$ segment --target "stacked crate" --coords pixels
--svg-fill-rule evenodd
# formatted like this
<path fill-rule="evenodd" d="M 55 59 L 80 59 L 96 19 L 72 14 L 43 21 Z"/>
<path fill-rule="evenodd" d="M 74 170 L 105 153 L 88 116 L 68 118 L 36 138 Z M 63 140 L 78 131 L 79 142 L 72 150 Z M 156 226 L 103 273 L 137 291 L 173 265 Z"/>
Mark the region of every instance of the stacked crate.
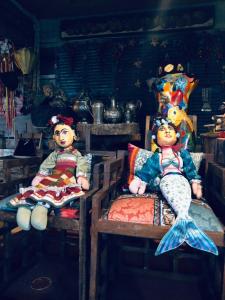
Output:
<path fill-rule="evenodd" d="M 214 156 L 214 160 L 213 162 L 209 162 L 208 166 L 207 179 L 207 188 L 208 194 L 207 192 L 208 199 L 213 207 L 214 207 L 216 213 L 220 216 L 223 221 L 225 221 L 225 138 L 217 138 L 216 140 Z"/>

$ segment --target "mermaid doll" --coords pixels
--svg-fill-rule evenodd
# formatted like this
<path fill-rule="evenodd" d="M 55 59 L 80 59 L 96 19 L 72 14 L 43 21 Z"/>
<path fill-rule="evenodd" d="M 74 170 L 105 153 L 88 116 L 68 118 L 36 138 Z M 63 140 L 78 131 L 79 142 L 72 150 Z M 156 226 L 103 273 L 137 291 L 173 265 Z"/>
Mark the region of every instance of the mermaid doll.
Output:
<path fill-rule="evenodd" d="M 73 128 L 73 118 L 66 117 L 59 115 L 51 118 L 50 122 L 53 132 L 53 138 L 58 148 L 47 157 L 40 166 L 39 170 L 32 182 L 32 185 L 26 188 L 21 188 L 20 193 L 10 201 L 10 205 L 18 208 L 16 217 L 18 226 L 25 230 L 30 230 L 30 225 L 39 230 L 45 230 L 47 225 L 47 216 L 50 208 L 60 208 L 64 206 L 68 203 L 78 198 L 84 194 L 83 190 L 89 190 L 89 183 L 87 177 L 88 164 L 86 160 L 81 154 L 73 145 L 76 138 L 75 132 Z"/>
<path fill-rule="evenodd" d="M 152 130 L 153 134 L 152 136 L 159 148 L 146 162 L 141 169 L 135 173 L 135 177 L 130 183 L 129 188 L 132 193 L 143 194 L 146 189 L 147 183 L 153 188 L 157 187 L 169 204 L 173 209 L 177 216 L 174 224 L 161 240 L 157 248 L 155 255 L 159 255 L 176 248 L 186 242 L 189 246 L 218 255 L 218 250 L 214 243 L 195 223 L 188 213 L 192 198 L 192 192 L 198 198 L 202 198 L 202 192 L 201 179 L 197 172 L 191 157 L 188 151 L 184 149 L 179 149 L 179 145 L 175 145 L 179 136 L 174 125 L 166 119 L 159 118 L 154 121 Z"/>

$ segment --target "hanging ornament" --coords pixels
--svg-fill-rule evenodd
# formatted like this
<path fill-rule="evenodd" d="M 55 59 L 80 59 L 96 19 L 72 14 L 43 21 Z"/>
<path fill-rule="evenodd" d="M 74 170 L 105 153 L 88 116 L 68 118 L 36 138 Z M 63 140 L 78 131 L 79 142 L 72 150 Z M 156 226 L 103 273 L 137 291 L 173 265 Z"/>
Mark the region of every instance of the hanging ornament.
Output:
<path fill-rule="evenodd" d="M 22 71 L 23 75 L 26 75 L 30 73 L 31 72 L 35 62 L 36 58 L 34 53 L 31 49 L 27 48 L 22 48 L 15 51 L 14 52 L 14 58 L 16 66 Z"/>
<path fill-rule="evenodd" d="M 211 112 L 212 110 L 211 105 L 209 99 L 211 97 L 209 97 L 211 94 L 211 88 L 207 87 L 208 88 L 202 88 L 202 106 L 201 111 L 206 112 Z"/>
<path fill-rule="evenodd" d="M 168 40 L 164 40 L 160 43 L 160 47 L 165 48 L 167 47 L 169 43 L 168 44 Z"/>
<path fill-rule="evenodd" d="M 135 87 L 140 88 L 141 86 L 141 81 L 138 79 L 137 79 L 134 84 Z"/>
<path fill-rule="evenodd" d="M 2 82 L 0 80 L 0 116 L 4 116 L 5 113 L 4 108 L 4 86 Z"/>
<path fill-rule="evenodd" d="M 158 38 L 156 37 L 152 37 L 151 42 L 150 40 L 150 45 L 154 47 L 157 47 L 158 46 L 160 42 Z"/>
<path fill-rule="evenodd" d="M 142 68 L 142 61 L 138 58 L 133 64 L 135 67 L 139 69 Z"/>
<path fill-rule="evenodd" d="M 4 40 L 0 40 L 0 73 L 9 72 L 13 71 L 13 51 L 14 47 L 12 42 L 11 41 L 7 39 L 2 39 Z"/>

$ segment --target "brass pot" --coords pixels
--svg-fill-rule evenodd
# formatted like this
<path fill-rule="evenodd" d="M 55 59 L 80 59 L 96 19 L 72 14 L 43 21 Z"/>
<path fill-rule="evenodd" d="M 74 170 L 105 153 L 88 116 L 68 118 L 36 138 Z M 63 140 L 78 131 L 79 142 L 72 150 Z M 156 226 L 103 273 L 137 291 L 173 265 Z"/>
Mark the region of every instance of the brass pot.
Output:
<path fill-rule="evenodd" d="M 122 118 L 122 113 L 121 109 L 117 106 L 116 101 L 114 97 L 112 97 L 111 100 L 111 106 L 107 109 L 105 109 L 104 113 L 104 117 L 105 123 L 120 123 Z"/>
<path fill-rule="evenodd" d="M 136 122 L 137 117 L 137 113 L 140 109 L 142 105 L 142 102 L 139 100 L 135 101 L 130 101 L 125 104 L 125 113 L 124 111 L 125 118 L 125 122 L 129 122 L 128 123 L 132 122 Z"/>
<path fill-rule="evenodd" d="M 83 91 L 82 92 L 78 98 L 73 99 L 72 110 L 74 111 L 75 115 L 75 120 L 82 123 L 89 123 L 91 118 L 91 112 L 90 99 L 87 93 Z"/>

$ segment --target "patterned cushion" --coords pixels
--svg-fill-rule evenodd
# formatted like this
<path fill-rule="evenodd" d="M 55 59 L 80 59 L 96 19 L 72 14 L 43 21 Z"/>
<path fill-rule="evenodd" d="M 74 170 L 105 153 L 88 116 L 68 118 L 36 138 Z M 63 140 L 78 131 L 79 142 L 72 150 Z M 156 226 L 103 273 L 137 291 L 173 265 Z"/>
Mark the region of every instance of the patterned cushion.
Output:
<path fill-rule="evenodd" d="M 209 205 L 199 200 L 193 200 L 190 207 L 189 212 L 190 216 L 194 219 L 196 223 L 201 229 L 210 231 L 219 232 L 224 232 L 223 226 L 218 219 Z"/>
<path fill-rule="evenodd" d="M 115 221 L 130 222 L 135 223 L 156 225 L 163 226 L 167 225 L 170 226 L 175 222 L 176 216 L 171 208 L 163 198 L 155 193 L 150 194 L 138 195 L 129 194 L 118 197 L 112 204 L 108 212 L 107 220 Z M 219 232 L 223 233 L 223 227 L 211 208 L 208 204 L 199 200 L 193 200 L 190 207 L 189 212 L 190 216 L 194 219 L 196 223 L 201 229 L 215 232 Z"/>
<path fill-rule="evenodd" d="M 143 196 L 135 197 L 125 197 L 121 196 L 115 201 L 113 203 L 109 211 L 108 215 L 108 219 L 110 220 L 128 222 L 146 224 L 153 224 L 154 212 L 154 198 L 150 197 L 141 197 Z"/>
<path fill-rule="evenodd" d="M 128 161 L 129 169 L 128 184 L 130 184 L 130 183 L 134 177 L 134 175 L 136 171 L 141 169 L 143 165 L 147 160 L 148 158 L 152 156 L 153 152 L 140 148 L 132 144 L 128 144 Z"/>
<path fill-rule="evenodd" d="M 197 172 L 199 171 L 200 166 L 201 162 L 204 157 L 204 153 L 202 152 L 190 152 L 190 154 L 193 160 L 193 162 L 196 168 Z"/>
<path fill-rule="evenodd" d="M 196 200 L 192 200 L 189 210 L 189 214 L 200 228 L 204 230 L 212 231 L 217 232 L 224 232 L 223 227 L 219 220 L 214 213 L 210 206 L 206 203 L 200 200 L 194 199 Z M 162 225 L 172 225 L 174 222 L 176 218 L 174 213 L 172 209 L 166 202 L 167 201 L 163 201 L 162 204 L 162 216 L 161 214 L 162 221 Z"/>

